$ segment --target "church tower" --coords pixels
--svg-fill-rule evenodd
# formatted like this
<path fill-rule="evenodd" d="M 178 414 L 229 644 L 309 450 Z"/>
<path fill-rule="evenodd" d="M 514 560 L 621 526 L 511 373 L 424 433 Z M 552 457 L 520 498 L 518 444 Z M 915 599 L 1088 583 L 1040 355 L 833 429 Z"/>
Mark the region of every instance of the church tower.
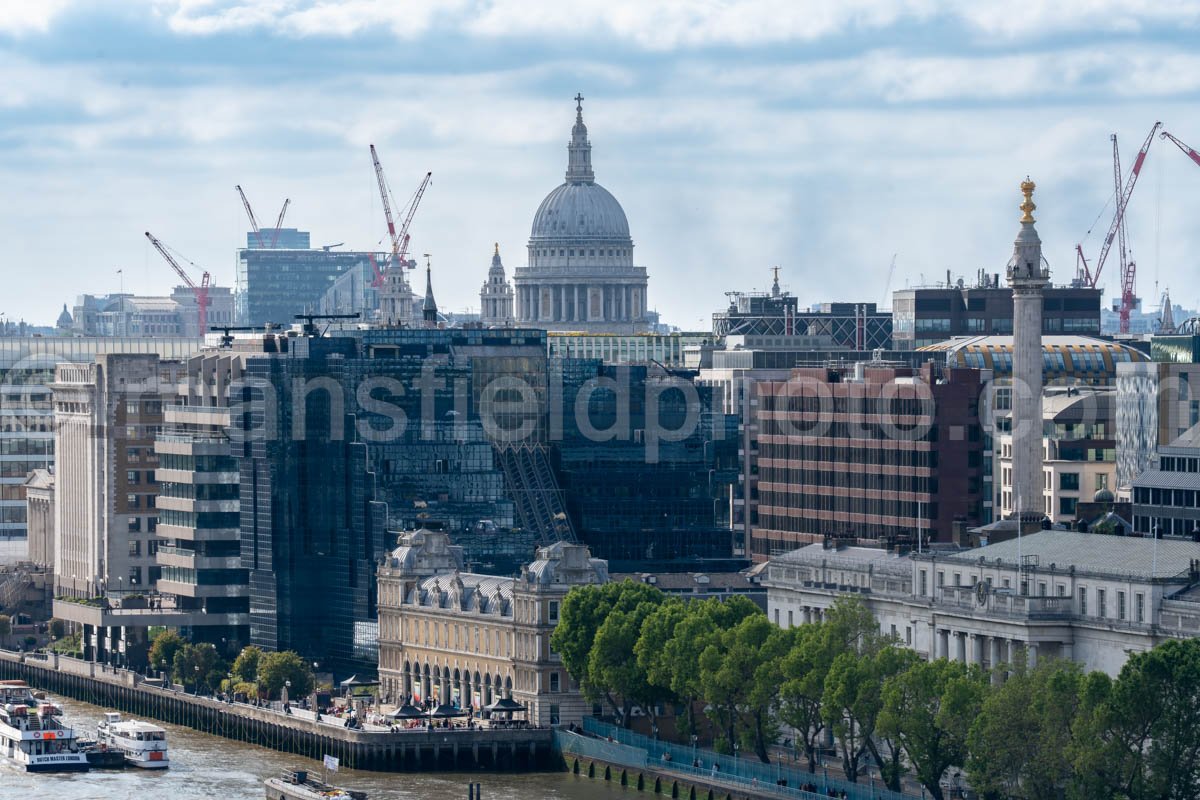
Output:
<path fill-rule="evenodd" d="M 1041 244 L 1032 214 L 1036 207 L 1032 200 L 1035 184 L 1027 178 L 1020 187 L 1023 194 L 1021 228 L 1014 243 L 1013 255 L 1007 266 L 1007 277 L 1013 292 L 1013 369 L 1012 376 L 1014 517 L 1021 526 L 1037 526 L 1046 515 L 1043 496 L 1043 355 L 1042 338 L 1043 292 L 1050 282 L 1049 269 L 1043 263 Z"/>
<path fill-rule="evenodd" d="M 480 322 L 486 327 L 510 327 L 514 322 L 513 310 L 514 306 L 513 288 L 506 278 L 505 271 L 496 242 L 487 280 L 480 291 Z"/>
<path fill-rule="evenodd" d="M 596 181 L 592 160 L 592 147 L 582 112 L 583 95 L 576 95 L 576 117 L 568 144 L 568 161 L 563 183 L 547 195 L 535 213 L 528 245 L 528 264 L 514 268 L 514 313 L 518 326 L 550 330 L 619 334 L 647 332 L 652 327 L 647 301 L 647 269 L 634 263 L 634 246 L 626 216 L 618 200 Z"/>
<path fill-rule="evenodd" d="M 427 285 L 422 310 L 423 321 L 426 328 L 436 328 L 438 325 L 438 312 L 432 289 L 431 274 L 431 267 L 427 260 Z"/>

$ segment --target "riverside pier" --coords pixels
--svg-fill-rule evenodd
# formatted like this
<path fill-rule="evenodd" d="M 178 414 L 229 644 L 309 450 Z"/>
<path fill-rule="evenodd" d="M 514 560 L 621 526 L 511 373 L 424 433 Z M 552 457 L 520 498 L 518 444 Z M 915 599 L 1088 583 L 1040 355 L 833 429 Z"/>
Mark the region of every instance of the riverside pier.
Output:
<path fill-rule="evenodd" d="M 0 679 L 21 679 L 40 690 L 101 706 L 320 761 L 325 754 L 335 756 L 347 768 L 384 772 L 413 772 L 485 770 L 517 772 L 561 770 L 561 758 L 555 753 L 553 731 L 547 728 L 500 729 L 423 729 L 396 731 L 357 730 L 285 714 L 279 711 L 194 695 L 148 683 L 140 673 L 53 654 L 16 653 L 0 649 Z"/>

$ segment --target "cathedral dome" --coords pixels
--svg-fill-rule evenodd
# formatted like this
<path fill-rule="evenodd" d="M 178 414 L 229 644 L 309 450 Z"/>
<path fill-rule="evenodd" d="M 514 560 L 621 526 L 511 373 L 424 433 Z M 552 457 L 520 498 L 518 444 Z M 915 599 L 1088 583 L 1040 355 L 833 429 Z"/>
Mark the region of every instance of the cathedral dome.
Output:
<path fill-rule="evenodd" d="M 596 183 L 573 183 L 567 182 L 554 189 L 542 202 L 534 217 L 531 234 L 532 239 L 602 239 L 628 241 L 630 237 L 628 221 L 622 207 L 613 195 Z"/>

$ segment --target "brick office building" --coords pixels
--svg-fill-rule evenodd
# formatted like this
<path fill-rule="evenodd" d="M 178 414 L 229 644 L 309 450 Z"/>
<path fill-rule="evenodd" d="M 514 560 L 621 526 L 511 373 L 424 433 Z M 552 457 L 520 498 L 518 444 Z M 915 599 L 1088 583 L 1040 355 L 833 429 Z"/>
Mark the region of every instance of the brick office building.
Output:
<path fill-rule="evenodd" d="M 970 369 L 942 369 L 931 363 L 915 368 L 878 361 L 872 364 L 799 367 L 787 381 L 768 381 L 756 385 L 757 445 L 751 448 L 749 471 L 757 474 L 756 521 L 751 532 L 751 553 L 756 562 L 827 536 L 871 539 L 916 541 L 918 532 L 924 541 L 949 539 L 956 527 L 978 525 L 983 496 L 983 439 L 979 416 L 980 400 L 988 373 Z"/>

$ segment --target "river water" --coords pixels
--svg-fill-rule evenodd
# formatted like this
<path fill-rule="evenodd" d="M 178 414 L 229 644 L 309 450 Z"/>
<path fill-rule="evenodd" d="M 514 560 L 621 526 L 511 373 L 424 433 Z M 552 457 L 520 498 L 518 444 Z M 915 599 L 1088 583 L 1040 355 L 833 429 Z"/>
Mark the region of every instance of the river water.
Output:
<path fill-rule="evenodd" d="M 171 725 L 166 725 L 171 766 L 166 771 L 149 771 L 132 768 L 112 771 L 96 770 L 81 774 L 27 774 L 5 759 L 0 759 L 0 800 L 26 800 L 31 797 L 58 800 L 263 800 L 263 780 L 293 766 L 304 766 L 319 776 L 320 764 L 305 759 Z M 466 800 L 469 780 L 481 783 L 483 800 L 612 800 L 626 792 L 621 787 L 572 776 L 565 772 L 517 775 L 481 772 L 468 775 L 445 773 L 408 774 L 344 771 L 330 775 L 331 783 L 368 792 L 370 800 Z M 64 721 L 90 736 L 105 709 L 80 702 L 54 698 L 64 706 Z"/>

